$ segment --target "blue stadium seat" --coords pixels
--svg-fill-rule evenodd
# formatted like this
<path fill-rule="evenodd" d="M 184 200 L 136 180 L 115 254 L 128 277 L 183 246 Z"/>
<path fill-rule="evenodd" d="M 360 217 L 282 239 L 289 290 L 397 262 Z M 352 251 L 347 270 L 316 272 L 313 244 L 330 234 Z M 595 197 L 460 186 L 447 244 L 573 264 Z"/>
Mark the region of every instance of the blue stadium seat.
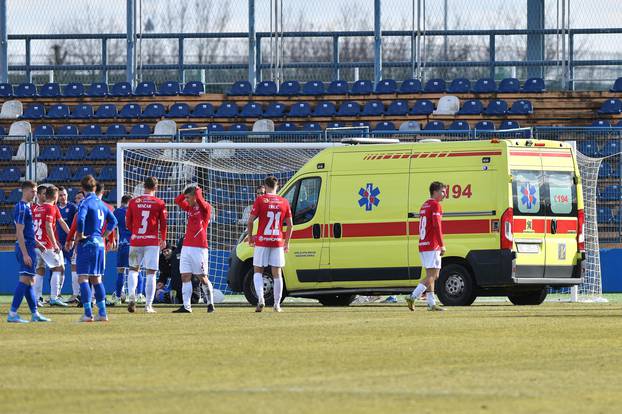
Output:
<path fill-rule="evenodd" d="M 111 150 L 110 146 L 106 145 L 100 145 L 94 147 L 88 155 L 87 159 L 90 160 L 97 161 L 112 160 L 114 157 Z"/>
<path fill-rule="evenodd" d="M 240 111 L 240 116 L 246 118 L 260 118 L 263 114 L 263 112 L 261 104 L 256 102 L 249 102 L 244 105 Z"/>
<path fill-rule="evenodd" d="M 620 141 L 621 140 L 615 139 L 608 139 L 604 144 L 600 152 L 600 155 L 604 157 L 612 156 L 621 152 Z"/>
<path fill-rule="evenodd" d="M 299 130 L 295 123 L 288 122 L 284 122 L 286 123 L 279 124 L 276 126 L 275 131 L 280 132 L 292 132 L 297 131 Z"/>
<path fill-rule="evenodd" d="M 117 116 L 124 119 L 139 119 L 141 116 L 141 108 L 139 104 L 135 103 L 128 103 L 123 106 L 119 112 Z"/>
<path fill-rule="evenodd" d="M 543 78 L 538 77 L 534 77 L 526 80 L 523 86 L 522 91 L 528 93 L 540 93 L 545 91 L 545 82 Z"/>
<path fill-rule="evenodd" d="M 6 136 L 7 135 L 6 131 L 3 126 L 0 125 L 0 137 Z"/>
<path fill-rule="evenodd" d="M 340 104 L 337 114 L 339 116 L 355 116 L 359 115 L 361 109 L 359 104 L 357 102 L 353 101 L 345 101 Z"/>
<path fill-rule="evenodd" d="M 4 190 L 0 190 L 0 204 L 2 204 L 6 203 L 6 192 L 5 194 Z"/>
<path fill-rule="evenodd" d="M 456 120 L 449 125 L 448 130 L 454 131 L 458 131 L 469 130 L 470 128 L 468 122 L 459 120 Z"/>
<path fill-rule="evenodd" d="M 163 104 L 157 103 L 152 103 L 147 105 L 143 111 L 141 117 L 144 118 L 163 118 L 166 113 L 166 109 Z"/>
<path fill-rule="evenodd" d="M 33 103 L 25 108 L 21 117 L 21 118 L 26 119 L 39 119 L 43 118 L 45 114 L 45 110 L 44 105 L 37 103 Z"/>
<path fill-rule="evenodd" d="M 487 131 L 491 131 L 495 130 L 495 126 L 493 122 L 488 120 L 484 120 L 476 123 L 475 128 L 476 130 Z"/>
<path fill-rule="evenodd" d="M 247 96 L 252 95 L 252 84 L 248 81 L 244 80 L 242 81 L 236 81 L 231 87 L 228 93 L 229 96 Z"/>
<path fill-rule="evenodd" d="M 446 84 L 445 80 L 436 78 L 438 79 L 431 79 L 426 82 L 424 90 L 425 93 L 442 93 L 446 91 Z"/>
<path fill-rule="evenodd" d="M 75 106 L 71 111 L 69 118 L 74 119 L 89 119 L 94 116 L 93 111 L 93 107 L 89 104 L 82 104 Z"/>
<path fill-rule="evenodd" d="M 237 132 L 246 132 L 250 130 L 248 126 L 246 124 L 240 123 L 236 123 L 230 126 L 229 125 L 228 131 Z"/>
<path fill-rule="evenodd" d="M 0 182 L 14 182 L 16 183 L 20 181 L 21 175 L 20 169 L 16 167 L 8 167 L 1 170 L 0 171 Z"/>
<path fill-rule="evenodd" d="M 84 86 L 83 84 L 78 82 L 73 82 L 75 83 L 70 83 L 66 84 L 63 88 L 62 95 L 65 97 L 82 97 L 84 94 Z"/>
<path fill-rule="evenodd" d="M 116 181 L 116 168 L 113 166 L 106 166 L 101 169 L 99 175 L 95 178 L 99 181 Z"/>
<path fill-rule="evenodd" d="M 64 104 L 55 104 L 47 108 L 47 112 L 45 117 L 49 119 L 65 119 L 69 117 L 70 112 L 68 106 Z"/>
<path fill-rule="evenodd" d="M 119 137 L 123 137 L 127 135 L 127 130 L 123 124 L 121 124 L 116 123 L 108 126 L 106 130 L 106 135 L 109 136 Z"/>
<path fill-rule="evenodd" d="M 510 120 L 504 120 L 499 127 L 499 130 L 507 130 L 520 128 L 520 126 L 518 122 Z"/>
<path fill-rule="evenodd" d="M 489 101 L 488 105 L 484 112 L 485 115 L 505 115 L 508 109 L 507 102 L 503 101 L 505 100 L 496 99 L 494 100 Z"/>
<path fill-rule="evenodd" d="M 75 172 L 71 178 L 72 181 L 79 181 L 84 177 L 87 175 L 91 175 L 95 177 L 97 175 L 95 169 L 91 166 L 80 166 Z"/>
<path fill-rule="evenodd" d="M 374 129 L 374 131 L 379 131 L 383 132 L 388 131 L 395 131 L 396 129 L 395 125 L 393 122 L 389 121 L 383 121 L 377 123 Z"/>
<path fill-rule="evenodd" d="M 327 90 L 327 94 L 332 95 L 347 95 L 349 92 L 349 86 L 347 82 L 348 81 L 340 80 L 333 80 L 328 86 Z"/>
<path fill-rule="evenodd" d="M 21 83 L 14 88 L 14 97 L 19 98 L 26 98 L 35 97 L 36 95 L 36 88 L 34 84 L 32 83 Z"/>
<path fill-rule="evenodd" d="M 609 178 L 613 171 L 611 164 L 609 162 L 603 161 L 599 167 L 598 178 Z"/>
<path fill-rule="evenodd" d="M 393 94 L 397 93 L 398 89 L 397 83 L 395 80 L 391 79 L 384 79 L 379 81 L 376 85 L 374 93 L 379 94 Z"/>
<path fill-rule="evenodd" d="M 478 79 L 473 87 L 472 92 L 475 93 L 495 93 L 497 89 L 496 83 L 494 79 L 490 78 L 481 78 L 483 79 Z"/>
<path fill-rule="evenodd" d="M 212 133 L 225 132 L 225 128 L 222 124 L 218 123 L 211 123 L 207 126 L 209 133 Z"/>
<path fill-rule="evenodd" d="M 22 197 L 22 193 L 21 188 L 16 188 L 11 191 L 6 198 L 6 202 L 11 204 L 15 204 L 20 201 Z"/>
<path fill-rule="evenodd" d="M 12 84 L 8 83 L 0 83 L 0 98 L 9 98 L 13 97 L 13 88 Z"/>
<path fill-rule="evenodd" d="M 113 85 L 111 91 L 110 89 L 109 95 L 113 97 L 129 97 L 132 93 L 132 89 L 130 83 L 126 82 L 118 82 Z"/>
<path fill-rule="evenodd" d="M 1 145 L 0 148 L 0 161 L 12 161 L 13 151 L 10 145 Z M 45 151 L 45 147 L 44 149 L 40 155 L 39 158 L 41 161 L 41 157 Z"/>
<path fill-rule="evenodd" d="M 606 128 L 611 128 L 611 123 L 607 120 L 596 120 L 592 122 L 591 127 Z"/>
<path fill-rule="evenodd" d="M 622 199 L 622 194 L 620 190 L 620 186 L 618 185 L 609 185 L 604 188 L 600 193 L 599 199 L 603 200 L 608 201 L 617 201 Z"/>
<path fill-rule="evenodd" d="M 101 127 L 99 124 L 90 124 L 83 126 L 80 130 L 80 134 L 82 137 L 89 138 L 100 138 L 103 134 Z"/>
<path fill-rule="evenodd" d="M 200 81 L 189 81 L 191 82 L 186 82 L 183 89 L 181 93 L 181 95 L 191 96 L 195 96 L 202 95 L 204 92 L 204 86 L 202 82 Z"/>
<path fill-rule="evenodd" d="M 53 82 L 54 83 L 47 83 L 41 86 L 40 90 L 39 91 L 39 96 L 41 97 L 52 98 L 56 98 L 61 96 L 60 87 L 61 86 L 57 83 Z"/>
<path fill-rule="evenodd" d="M 516 93 L 520 92 L 520 83 L 518 79 L 514 78 L 505 78 L 499 83 L 498 92 L 501 93 Z"/>
<path fill-rule="evenodd" d="M 99 119 L 103 119 L 114 118 L 117 116 L 117 110 L 115 105 L 113 104 L 103 104 L 98 107 L 95 112 L 94 117 Z"/>
<path fill-rule="evenodd" d="M 36 126 L 33 132 L 33 136 L 40 139 L 40 138 L 51 137 L 55 135 L 54 129 L 52 125 L 46 124 L 41 124 L 37 126 Z"/>
<path fill-rule="evenodd" d="M 206 131 L 200 130 L 184 130 L 186 129 L 193 128 L 197 128 L 198 126 L 197 124 L 193 123 L 186 123 L 188 124 L 183 124 L 179 129 L 180 136 L 185 138 L 198 137 L 204 136 L 205 132 Z"/>
<path fill-rule="evenodd" d="M 452 81 L 447 90 L 448 93 L 469 93 L 471 89 L 471 84 L 469 80 L 465 78 L 458 78 L 453 80 Z"/>
<path fill-rule="evenodd" d="M 271 81 L 262 81 L 256 85 L 255 94 L 255 95 L 260 96 L 273 96 L 277 94 L 277 86 L 275 82 Z"/>
<path fill-rule="evenodd" d="M 622 77 L 620 77 L 616 79 L 612 88 L 610 88 L 610 92 L 622 93 Z"/>
<path fill-rule="evenodd" d="M 180 94 L 180 86 L 179 82 L 175 81 L 167 81 L 162 84 L 159 87 L 157 95 L 162 96 L 175 96 Z"/>
<path fill-rule="evenodd" d="M 578 151 L 585 155 L 589 157 L 594 157 L 599 153 L 599 149 L 597 144 L 595 140 L 581 140 L 577 142 L 577 147 Z"/>
<path fill-rule="evenodd" d="M 268 106 L 264 112 L 264 117 L 269 118 L 277 118 L 282 117 L 286 114 L 285 113 L 286 108 L 284 104 L 279 102 L 273 102 L 268 105 Z"/>
<path fill-rule="evenodd" d="M 404 80 L 400 86 L 399 93 L 402 94 L 410 94 L 421 93 L 423 90 L 421 82 L 417 79 L 406 79 L 408 80 Z"/>
<path fill-rule="evenodd" d="M 303 125 L 302 130 L 306 132 L 311 132 L 322 131 L 321 125 L 319 123 L 315 122 L 308 122 Z"/>
<path fill-rule="evenodd" d="M 92 83 L 88 88 L 86 92 L 86 96 L 89 97 L 104 97 L 108 95 L 108 85 L 105 83 Z"/>
<path fill-rule="evenodd" d="M 130 180 L 137 181 L 143 180 L 145 175 L 145 171 L 143 168 L 136 166 L 128 166 L 127 170 L 126 171 L 126 178 Z"/>
<path fill-rule="evenodd" d="M 414 106 L 410 112 L 411 115 L 431 115 L 434 110 L 434 106 L 431 100 L 417 100 Z"/>
<path fill-rule="evenodd" d="M 352 123 L 352 126 L 358 128 L 366 128 L 371 129 L 371 126 L 369 122 L 363 121 L 356 121 Z"/>
<path fill-rule="evenodd" d="M 307 117 L 311 115 L 311 107 L 309 103 L 307 102 L 297 102 L 290 107 L 289 111 L 288 116 L 293 117 Z"/>
<path fill-rule="evenodd" d="M 358 80 L 353 83 L 350 93 L 350 94 L 355 95 L 368 95 L 373 93 L 373 82 L 370 80 Z"/>
<path fill-rule="evenodd" d="M 597 209 L 597 220 L 598 224 L 608 224 L 612 222 L 613 218 L 612 210 L 608 207 L 598 206 Z"/>
<path fill-rule="evenodd" d="M 480 115 L 484 110 L 482 102 L 478 99 L 469 100 L 465 101 L 461 108 L 457 113 L 457 115 Z"/>
<path fill-rule="evenodd" d="M 187 118 L 190 114 L 190 106 L 186 103 L 175 103 L 169 107 L 168 113 L 165 116 L 168 118 Z"/>
<path fill-rule="evenodd" d="M 322 101 L 317 103 L 314 109 L 313 114 L 314 117 L 333 117 L 336 113 L 336 107 L 334 103 L 330 101 Z"/>
<path fill-rule="evenodd" d="M 13 224 L 14 223 L 14 219 L 10 211 L 7 211 L 4 210 L 0 211 L 0 225 L 4 226 L 8 226 Z"/>
<path fill-rule="evenodd" d="M 234 102 L 223 102 L 218 108 L 215 113 L 214 117 L 219 118 L 233 118 L 237 117 L 239 113 L 239 109 Z"/>
<path fill-rule="evenodd" d="M 368 101 L 364 106 L 362 111 L 361 114 L 363 116 L 380 116 L 384 114 L 384 106 L 382 102 L 383 101 Z"/>
<path fill-rule="evenodd" d="M 81 145 L 73 145 L 68 147 L 65 153 L 64 159 L 68 161 L 81 161 L 85 159 L 87 154 L 85 147 Z"/>
<path fill-rule="evenodd" d="M 316 81 L 309 81 L 304 84 L 302 90 L 302 95 L 317 96 L 323 95 L 325 92 L 325 86 L 323 82 L 315 80 Z"/>
<path fill-rule="evenodd" d="M 38 158 L 39 161 L 59 161 L 62 157 L 62 153 L 60 147 L 57 145 L 53 145 L 51 146 L 43 148 Z"/>
<path fill-rule="evenodd" d="M 600 108 L 597 112 L 600 114 L 618 114 L 622 113 L 622 100 L 618 99 L 609 99 L 602 104 Z"/>
<path fill-rule="evenodd" d="M 150 81 L 144 81 L 146 82 L 142 82 L 138 83 L 135 89 L 134 94 L 136 96 L 154 96 L 156 92 L 156 87 L 154 82 Z"/>
<path fill-rule="evenodd" d="M 130 137 L 137 138 L 145 138 L 149 136 L 152 132 L 150 126 L 146 124 L 142 123 L 135 125 L 131 127 L 129 134 Z"/>
<path fill-rule="evenodd" d="M 508 113 L 514 115 L 528 115 L 533 113 L 533 108 L 532 103 L 528 100 L 522 99 L 520 100 L 514 101 Z"/>
<path fill-rule="evenodd" d="M 300 94 L 301 87 L 299 82 L 294 80 L 287 81 L 283 81 L 279 87 L 278 95 L 283 96 L 296 96 Z"/>
<path fill-rule="evenodd" d="M 74 125 L 61 125 L 56 131 L 56 136 L 62 138 L 60 139 L 72 140 L 79 135 L 79 131 L 77 127 Z"/>
<path fill-rule="evenodd" d="M 390 116 L 403 116 L 408 114 L 408 110 L 409 110 L 407 101 L 405 100 L 395 100 L 397 101 L 392 101 L 389 105 L 385 113 Z"/>
<path fill-rule="evenodd" d="M 341 128 L 346 127 L 346 124 L 342 122 L 336 121 L 332 121 L 334 122 L 329 122 L 326 127 L 327 128 Z"/>
<path fill-rule="evenodd" d="M 190 113 L 190 117 L 195 118 L 210 118 L 214 116 L 214 108 L 212 104 L 210 103 L 198 103 L 193 109 L 191 115 Z"/>
<path fill-rule="evenodd" d="M 432 131 L 443 130 L 445 129 L 444 123 L 442 121 L 438 121 L 434 120 L 435 121 L 429 121 L 422 130 Z"/>

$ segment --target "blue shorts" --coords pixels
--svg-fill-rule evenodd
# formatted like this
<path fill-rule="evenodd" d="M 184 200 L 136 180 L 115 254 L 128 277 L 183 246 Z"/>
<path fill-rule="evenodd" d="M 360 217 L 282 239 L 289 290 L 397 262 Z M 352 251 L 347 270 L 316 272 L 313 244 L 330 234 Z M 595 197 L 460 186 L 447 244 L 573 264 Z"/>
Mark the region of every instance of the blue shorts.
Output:
<path fill-rule="evenodd" d="M 99 276 L 103 276 L 105 267 L 105 250 L 103 240 L 99 239 L 100 240 L 85 240 L 79 243 L 76 248 L 76 269 L 78 275 Z"/>
<path fill-rule="evenodd" d="M 19 274 L 22 275 L 34 276 L 36 274 L 37 254 L 35 246 L 26 244 L 26 248 L 31 259 L 31 266 L 27 266 L 24 262 L 22 252 L 19 246 L 16 243 L 15 251 L 19 269 Z"/>
<path fill-rule="evenodd" d="M 119 245 L 117 253 L 117 268 L 128 268 L 129 266 L 129 257 L 130 245 L 128 244 L 122 244 L 124 245 Z"/>

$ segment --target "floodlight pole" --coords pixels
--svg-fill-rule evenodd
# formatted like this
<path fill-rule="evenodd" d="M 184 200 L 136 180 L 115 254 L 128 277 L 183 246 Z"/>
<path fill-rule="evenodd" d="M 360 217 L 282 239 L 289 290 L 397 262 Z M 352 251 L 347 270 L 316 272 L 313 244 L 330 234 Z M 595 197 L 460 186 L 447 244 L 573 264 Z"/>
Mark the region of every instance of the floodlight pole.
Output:
<path fill-rule="evenodd" d="M 8 83 L 8 30 L 7 7 L 7 0 L 0 0 L 0 83 Z"/>
<path fill-rule="evenodd" d="M 374 0 L 374 80 L 376 84 L 382 80 L 382 46 L 381 23 L 381 0 Z"/>
<path fill-rule="evenodd" d="M 135 76 L 134 60 L 135 40 L 135 13 L 134 0 L 126 0 L 127 9 L 126 14 L 126 33 L 127 47 L 126 70 L 126 81 L 132 85 L 132 89 L 134 88 Z"/>
<path fill-rule="evenodd" d="M 249 8 L 248 13 L 248 40 L 249 44 L 248 55 L 248 80 L 251 84 L 254 91 L 256 85 L 257 77 L 255 58 L 257 51 L 256 39 L 255 24 L 255 0 L 248 0 L 248 4 Z"/>

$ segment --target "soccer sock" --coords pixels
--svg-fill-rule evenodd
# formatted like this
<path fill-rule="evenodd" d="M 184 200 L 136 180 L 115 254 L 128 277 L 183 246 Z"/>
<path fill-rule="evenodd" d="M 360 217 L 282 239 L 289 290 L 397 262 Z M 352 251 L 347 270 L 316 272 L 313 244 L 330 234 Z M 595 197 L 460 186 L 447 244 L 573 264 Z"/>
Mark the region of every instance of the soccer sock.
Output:
<path fill-rule="evenodd" d="M 202 284 L 201 287 L 207 301 L 207 304 L 213 304 L 213 287 L 212 283 L 211 283 L 208 278 L 207 283 L 208 284 Z"/>
<path fill-rule="evenodd" d="M 135 300 L 136 290 L 138 279 L 138 272 L 133 270 L 130 270 L 128 274 L 128 294 L 129 298 L 128 298 L 130 301 Z"/>
<path fill-rule="evenodd" d="M 183 304 L 184 308 L 189 309 L 191 308 L 192 285 L 192 282 L 183 282 L 182 287 Z"/>
<path fill-rule="evenodd" d="M 79 285 L 77 272 L 73 271 L 72 270 L 71 276 L 72 274 L 72 293 L 75 297 L 76 296 L 80 295 L 80 285 Z"/>
<path fill-rule="evenodd" d="M 422 283 L 420 283 L 415 289 L 412 293 L 411 296 L 413 299 L 417 299 L 418 298 L 425 292 L 426 288 L 426 286 Z"/>
<path fill-rule="evenodd" d="M 105 290 L 103 283 L 93 285 L 96 300 L 96 304 L 99 312 L 99 316 L 106 317 L 106 303 L 105 299 L 106 295 Z"/>
<path fill-rule="evenodd" d="M 264 286 L 263 277 L 262 273 L 254 273 L 253 282 L 254 280 L 254 285 L 256 293 L 258 299 L 258 303 L 264 304 L 265 303 L 264 298 Z"/>
<path fill-rule="evenodd" d="M 144 275 L 138 274 L 138 278 L 136 291 L 136 295 L 139 295 L 144 294 L 145 283 L 145 279 Z"/>
<path fill-rule="evenodd" d="M 281 297 L 282 297 L 283 283 L 282 277 L 278 278 L 273 279 L 274 298 L 274 306 L 276 307 L 280 307 Z"/>
<path fill-rule="evenodd" d="M 427 302 L 428 306 L 433 306 L 436 304 L 434 294 L 433 292 L 428 292 L 427 297 Z"/>
<path fill-rule="evenodd" d="M 50 289 L 50 299 L 56 299 L 59 295 L 60 280 L 61 276 L 61 272 L 57 271 L 53 271 L 51 276 Z"/>
<path fill-rule="evenodd" d="M 43 285 L 43 276 L 37 275 L 35 275 L 35 278 L 34 289 L 37 300 L 42 297 Z"/>
<path fill-rule="evenodd" d="M 153 304 L 156 288 L 156 278 L 155 274 L 147 274 L 146 277 L 146 306 L 149 307 Z"/>
<path fill-rule="evenodd" d="M 60 279 L 58 293 L 59 297 L 62 293 L 62 289 L 64 285 L 65 277 L 65 270 L 63 270 L 60 275 Z"/>
<path fill-rule="evenodd" d="M 37 309 L 38 303 L 36 298 L 35 295 L 34 289 L 32 285 L 26 285 L 25 293 L 25 297 L 26 299 L 31 312 L 34 315 L 38 315 L 38 311 Z"/>
<path fill-rule="evenodd" d="M 91 289 L 88 281 L 80 283 L 80 289 L 83 307 L 84 309 L 84 315 L 88 317 L 92 317 L 92 313 L 91 302 L 89 298 L 91 297 Z"/>
<path fill-rule="evenodd" d="M 14 294 L 12 303 L 10 309 L 11 312 L 16 313 L 24 297 L 26 292 L 27 286 L 26 284 L 20 281 L 17 285 Z"/>
<path fill-rule="evenodd" d="M 124 272 L 119 272 L 117 275 L 115 290 L 115 295 L 116 293 L 117 298 L 120 298 L 122 294 L 123 287 L 124 281 Z"/>

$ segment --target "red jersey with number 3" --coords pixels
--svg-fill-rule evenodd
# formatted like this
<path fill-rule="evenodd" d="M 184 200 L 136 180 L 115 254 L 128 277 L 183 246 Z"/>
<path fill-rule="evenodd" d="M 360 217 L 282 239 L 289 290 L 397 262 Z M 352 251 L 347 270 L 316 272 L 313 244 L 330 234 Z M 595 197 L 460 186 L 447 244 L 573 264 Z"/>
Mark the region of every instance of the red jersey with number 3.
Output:
<path fill-rule="evenodd" d="M 126 226 L 131 233 L 130 246 L 155 246 L 159 245 L 160 240 L 166 240 L 167 222 L 167 213 L 164 201 L 152 195 L 143 195 L 132 199 L 129 203 L 126 214 Z"/>
<path fill-rule="evenodd" d="M 46 229 L 46 223 L 51 223 L 56 238 L 56 223 L 61 217 L 60 212 L 55 205 L 49 204 L 43 204 L 41 205 L 36 205 L 33 209 L 32 213 L 33 217 L 33 222 L 35 229 L 35 238 L 44 245 L 46 249 L 53 249 L 54 247 L 51 240 L 48 235 Z"/>
<path fill-rule="evenodd" d="M 440 203 L 433 199 L 429 199 L 421 206 L 419 214 L 419 251 L 421 252 L 441 250 L 444 244 L 443 242 L 442 225 L 442 209 Z"/>
<path fill-rule="evenodd" d="M 291 210 L 288 200 L 275 194 L 265 194 L 258 197 L 254 203 L 250 214 L 258 218 L 259 222 L 257 234 L 255 237 L 255 245 L 259 247 L 268 247 L 272 248 L 284 246 L 283 233 L 283 224 L 286 218 L 291 218 Z"/>

